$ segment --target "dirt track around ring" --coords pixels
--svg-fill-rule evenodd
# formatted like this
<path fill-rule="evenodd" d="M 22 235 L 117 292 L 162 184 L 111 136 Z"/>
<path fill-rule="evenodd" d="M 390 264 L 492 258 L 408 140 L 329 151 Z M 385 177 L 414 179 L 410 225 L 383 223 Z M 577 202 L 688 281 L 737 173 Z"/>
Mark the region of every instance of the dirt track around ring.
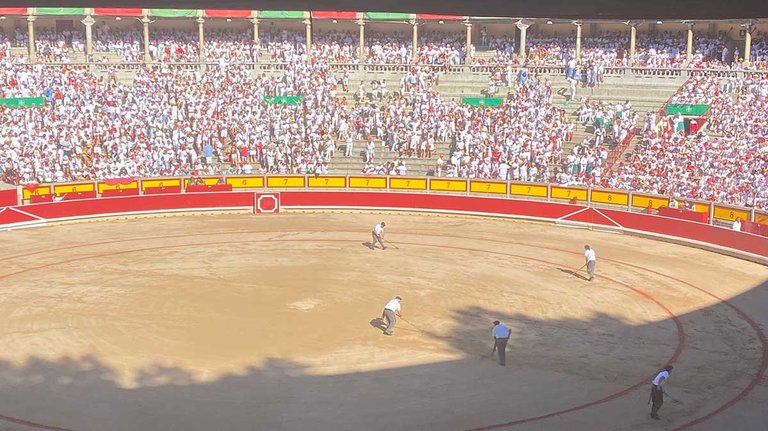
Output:
<path fill-rule="evenodd" d="M 30 422 L 74 429 L 168 429 L 171 424 L 189 429 L 349 429 L 426 429 L 469 429 L 507 425 L 520 429 L 674 429 L 717 412 L 698 427 L 706 429 L 732 417 L 740 419 L 748 430 L 768 419 L 757 407 L 766 401 L 764 340 L 752 311 L 766 308 L 765 267 L 697 250 L 633 237 L 531 223 L 464 217 L 319 213 L 258 217 L 242 215 L 193 216 L 84 223 L 5 233 L 0 280 L 3 290 L 0 371 L 0 414 Z M 672 357 L 678 362 L 670 389 L 685 403 L 664 405 L 662 424 L 647 420 L 647 377 Z M 514 327 L 506 369 L 481 356 L 489 354 L 489 321 L 498 318 Z M 395 294 L 403 294 L 406 322 L 399 322 L 395 337 L 384 337 L 371 324 L 385 301 Z M 592 243 L 599 255 L 598 280 L 588 284 L 564 270 L 581 266 L 580 250 L 584 242 Z M 387 236 L 400 250 L 371 251 L 362 244 L 370 239 L 370 227 L 384 217 L 390 227 Z M 9 429 L 31 429 L 34 425 L 8 422 Z M 720 302 L 711 293 L 739 305 L 735 308 Z"/>

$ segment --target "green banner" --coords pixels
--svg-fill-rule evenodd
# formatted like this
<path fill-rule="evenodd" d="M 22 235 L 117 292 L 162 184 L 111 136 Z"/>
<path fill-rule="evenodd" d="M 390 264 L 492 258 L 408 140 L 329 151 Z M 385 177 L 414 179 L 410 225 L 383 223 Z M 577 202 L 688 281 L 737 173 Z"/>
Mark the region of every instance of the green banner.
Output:
<path fill-rule="evenodd" d="M 68 15 L 85 15 L 85 8 L 67 8 L 63 7 L 59 8 L 51 7 L 39 7 L 34 9 L 37 15 L 57 15 L 61 16 Z"/>
<path fill-rule="evenodd" d="M 706 113 L 709 108 L 709 105 L 703 104 L 669 104 L 666 108 L 666 115 L 676 115 L 678 114 L 686 116 L 700 116 Z"/>
<path fill-rule="evenodd" d="M 267 103 L 271 104 L 292 105 L 296 105 L 301 103 L 303 99 L 303 96 L 280 96 L 276 97 L 265 97 L 264 100 Z"/>
<path fill-rule="evenodd" d="M 479 106 L 494 107 L 502 105 L 504 100 L 503 98 L 493 98 L 471 97 L 463 97 L 461 100 L 461 104 L 466 105 L 475 106 Z"/>
<path fill-rule="evenodd" d="M 258 11 L 258 18 L 269 19 L 301 19 L 305 18 L 305 11 Z"/>
<path fill-rule="evenodd" d="M 26 97 L 24 98 L 8 98 L 0 99 L 0 106 L 13 107 L 32 107 L 43 106 L 45 102 L 43 97 Z"/>
<path fill-rule="evenodd" d="M 170 18 L 183 17 L 195 17 L 198 15 L 197 10 L 193 9 L 149 9 L 150 16 Z"/>
<path fill-rule="evenodd" d="M 365 19 L 378 20 L 409 20 L 415 18 L 415 14 L 405 13 L 399 13 L 377 12 L 365 12 Z"/>

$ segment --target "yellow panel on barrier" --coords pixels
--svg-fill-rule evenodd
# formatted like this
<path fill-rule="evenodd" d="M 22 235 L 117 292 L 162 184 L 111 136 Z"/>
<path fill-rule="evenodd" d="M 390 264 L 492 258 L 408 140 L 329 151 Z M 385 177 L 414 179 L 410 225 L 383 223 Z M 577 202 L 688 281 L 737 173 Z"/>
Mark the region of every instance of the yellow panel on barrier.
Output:
<path fill-rule="evenodd" d="M 138 180 L 134 180 L 125 184 L 123 184 L 118 182 L 114 184 L 108 184 L 104 182 L 99 182 L 97 186 L 98 190 L 98 193 L 102 193 L 106 190 L 132 189 L 138 188 Z"/>
<path fill-rule="evenodd" d="M 233 189 L 242 188 L 264 188 L 264 177 L 258 176 L 233 176 L 226 178 L 226 183 L 232 186 Z"/>
<path fill-rule="evenodd" d="M 472 180 L 470 183 L 470 192 L 480 193 L 507 194 L 507 183 L 503 182 L 497 182 L 479 181 Z"/>
<path fill-rule="evenodd" d="M 547 195 L 547 186 L 526 184 L 510 184 L 510 194 L 517 196 L 523 196 L 546 197 Z"/>
<path fill-rule="evenodd" d="M 587 191 L 584 189 L 568 188 L 564 187 L 552 186 L 551 189 L 551 198 L 556 199 L 561 199 L 570 200 L 575 198 L 581 201 L 586 201 L 587 197 Z"/>
<path fill-rule="evenodd" d="M 757 223 L 764 224 L 768 224 L 768 214 L 756 212 L 755 214 L 755 218 L 754 222 Z"/>
<path fill-rule="evenodd" d="M 51 186 L 39 186 L 33 190 L 28 190 L 27 188 L 23 188 L 22 192 L 24 200 L 29 200 L 32 195 L 47 195 L 51 194 Z"/>
<path fill-rule="evenodd" d="M 382 189 L 387 187 L 386 178 L 384 177 L 349 177 L 349 188 L 380 188 Z"/>
<path fill-rule="evenodd" d="M 627 206 L 628 202 L 628 193 L 608 191 L 604 191 L 592 190 L 591 199 L 592 202 L 607 204 Z"/>
<path fill-rule="evenodd" d="M 70 183 L 68 184 L 54 185 L 54 194 L 59 195 L 66 193 L 91 192 L 95 190 L 95 183 Z"/>
<path fill-rule="evenodd" d="M 346 188 L 346 177 L 308 177 L 308 186 L 311 188 L 315 187 L 322 188 Z"/>
<path fill-rule="evenodd" d="M 632 207 L 642 208 L 646 208 L 650 206 L 654 209 L 656 209 L 662 206 L 667 206 L 669 202 L 667 198 L 663 198 L 644 195 L 633 195 L 631 203 Z"/>
<path fill-rule="evenodd" d="M 202 177 L 199 179 L 201 179 L 204 185 L 208 185 L 210 186 L 219 184 L 219 182 L 220 178 L 216 177 Z M 191 179 L 187 178 L 186 177 L 183 181 L 185 189 L 189 184 L 190 180 Z"/>
<path fill-rule="evenodd" d="M 693 207 L 693 211 L 705 213 L 709 213 L 709 204 L 695 203 L 694 203 Z"/>
<path fill-rule="evenodd" d="M 165 187 L 174 187 L 181 186 L 181 179 L 177 178 L 165 178 L 163 179 L 152 179 L 142 180 L 141 185 L 143 190 L 148 188 Z"/>
<path fill-rule="evenodd" d="M 418 178 L 390 178 L 390 188 L 393 189 L 427 190 L 427 180 Z"/>
<path fill-rule="evenodd" d="M 466 180 L 434 179 L 430 179 L 430 190 L 442 191 L 446 191 L 467 192 L 467 184 Z"/>
<path fill-rule="evenodd" d="M 713 213 L 713 217 L 716 219 L 733 221 L 737 218 L 741 218 L 741 220 L 749 220 L 750 216 L 750 212 L 746 210 L 723 207 L 715 205 Z"/>
<path fill-rule="evenodd" d="M 267 188 L 288 188 L 305 187 L 305 177 L 301 176 L 267 176 Z"/>

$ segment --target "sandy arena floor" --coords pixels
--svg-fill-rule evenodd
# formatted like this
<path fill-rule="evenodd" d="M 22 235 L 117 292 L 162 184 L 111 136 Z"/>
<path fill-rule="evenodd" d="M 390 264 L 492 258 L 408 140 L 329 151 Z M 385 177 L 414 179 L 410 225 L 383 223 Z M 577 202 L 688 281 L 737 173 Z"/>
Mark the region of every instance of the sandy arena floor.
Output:
<path fill-rule="evenodd" d="M 554 430 L 646 430 L 691 428 L 705 430 L 768 430 L 768 400 L 766 331 L 768 299 L 766 267 L 691 248 L 615 234 L 509 220 L 427 215 L 352 213 L 297 213 L 272 216 L 234 215 L 194 215 L 85 222 L 1 233 L 0 306 L 0 430 L 58 429 L 111 431 L 126 430 L 466 430 L 489 429 Z M 648 418 L 648 381 L 667 361 L 676 361 L 668 391 L 681 403 L 665 402 L 659 422 Z M 497 318 L 514 329 L 504 368 L 491 359 L 490 323 Z M 375 327 L 384 304 L 395 295 L 403 296 L 403 316 L 391 338 Z M 598 278 L 590 284 L 568 271 L 583 264 L 582 245 L 590 242 L 598 253 Z M 371 251 L 366 246 L 373 223 L 387 221 L 387 238 L 399 248 Z"/>

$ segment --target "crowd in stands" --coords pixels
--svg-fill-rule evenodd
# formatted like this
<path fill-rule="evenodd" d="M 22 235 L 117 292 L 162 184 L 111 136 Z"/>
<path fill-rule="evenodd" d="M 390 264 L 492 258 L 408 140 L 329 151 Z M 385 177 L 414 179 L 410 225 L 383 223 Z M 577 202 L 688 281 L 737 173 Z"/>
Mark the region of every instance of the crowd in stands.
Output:
<path fill-rule="evenodd" d="M 37 109 L 0 108 L 0 165 L 5 182 L 65 181 L 114 177 L 233 173 L 325 173 L 337 147 L 363 141 L 363 174 L 407 175 L 409 159 L 438 157 L 434 174 L 442 176 L 601 185 L 699 199 L 768 207 L 768 119 L 768 80 L 760 76 L 720 78 L 710 74 L 693 75 L 669 101 L 673 104 L 709 104 L 706 130 L 685 134 L 682 115 L 657 117 L 649 112 L 637 149 L 610 172 L 605 172 L 609 149 L 627 138 L 638 119 L 630 104 L 608 104 L 585 100 L 575 113 L 579 123 L 595 132 L 563 155 L 563 143 L 571 140 L 574 127 L 565 111 L 552 105 L 552 86 L 545 78 L 528 75 L 526 65 L 513 62 L 514 40 L 486 35 L 483 45 L 496 48 L 498 58 L 506 61 L 490 75 L 488 94 L 507 98 L 501 107 L 467 106 L 441 98 L 436 69 L 413 66 L 393 83 L 375 77 L 347 99 L 337 93 L 350 91 L 349 72 L 331 71 L 330 63 L 359 61 L 357 35 L 349 32 L 317 32 L 313 41 L 314 60 L 308 63 L 303 32 L 270 29 L 262 31 L 259 46 L 248 33 L 210 30 L 205 38 L 207 59 L 219 64 L 205 71 L 184 72 L 160 65 L 140 68 L 131 87 L 76 67 L 23 66 L 4 62 L 0 77 L 0 97 L 46 96 L 46 107 Z M 603 67 L 627 63 L 624 34 L 604 34 L 584 39 L 581 67 L 573 68 L 573 38 L 545 38 L 531 35 L 528 64 L 565 64 L 570 79 L 596 85 Z M 197 31 L 156 31 L 150 38 L 150 56 L 159 63 L 199 61 Z M 638 61 L 653 68 L 683 65 L 685 40 L 678 32 L 638 37 Z M 416 53 L 421 65 L 460 64 L 466 60 L 464 35 L 424 32 Z M 368 30 L 364 60 L 370 64 L 411 62 L 411 33 L 381 34 Z M 70 62 L 74 54 L 85 52 L 83 36 L 73 31 L 57 32 L 41 28 L 35 42 L 41 62 Z M 143 57 L 143 40 L 139 31 L 112 30 L 97 24 L 94 35 L 95 52 L 116 52 L 124 61 L 137 61 Z M 729 68 L 728 53 L 717 39 L 696 38 L 694 62 L 698 67 L 718 64 Z M 257 77 L 237 63 L 258 60 L 264 48 L 268 61 L 289 63 L 282 75 Z M 11 48 L 27 38 L 23 31 L 1 37 L 0 59 L 9 59 Z M 263 101 L 264 96 L 305 96 L 298 105 L 273 105 Z M 757 33 L 753 60 L 763 61 L 765 38 Z M 394 156 L 384 159 L 379 148 Z"/>
<path fill-rule="evenodd" d="M 627 101 L 622 104 L 613 104 L 606 102 L 596 102 L 586 99 L 582 105 L 576 110 L 577 121 L 593 133 L 581 142 L 573 146 L 570 154 L 561 159 L 561 164 L 554 174 L 553 181 L 559 184 L 600 185 L 603 179 L 603 172 L 609 153 L 609 148 L 614 148 L 635 133 L 637 114 L 633 111 L 631 103 Z"/>
<path fill-rule="evenodd" d="M 316 31 L 313 35 L 313 44 L 312 51 L 314 59 L 331 63 L 359 63 L 359 34 L 355 34 L 351 32 L 338 31 L 330 32 Z"/>
<path fill-rule="evenodd" d="M 329 96 L 335 79 L 323 64 L 311 65 L 300 63 L 287 68 L 282 76 L 253 79 L 249 71 L 233 65 L 224 69 L 213 67 L 205 72 L 185 72 L 158 66 L 139 70 L 132 86 L 110 83 L 86 70 L 72 67 L 16 66 L 3 68 L 0 74 L 0 97 L 22 97 L 43 94 L 46 100 L 45 108 L 23 109 L 0 107 L 0 172 L 5 182 L 20 183 L 85 180 L 115 177 L 188 175 L 192 173 L 217 174 L 228 164 L 229 173 L 325 173 L 334 149 L 333 137 L 337 136 L 345 119 L 344 100 Z M 303 95 L 304 101 L 296 105 L 275 105 L 264 102 L 264 96 Z"/>
<path fill-rule="evenodd" d="M 466 53 L 466 35 L 462 32 L 420 31 L 415 56 L 411 31 L 385 32 L 366 30 L 364 63 L 373 65 L 410 64 L 414 58 L 421 65 L 465 65 L 468 53 L 473 65 L 505 65 L 511 63 L 516 67 L 526 63 L 530 66 L 566 66 L 576 55 L 575 34 L 552 36 L 529 32 L 527 39 L 527 59 L 517 59 L 517 44 L 512 35 L 490 35 L 482 28 L 480 42 L 484 49 L 492 49 L 494 56 L 477 56 L 474 44 Z M 683 67 L 724 69 L 741 67 L 739 46 L 730 51 L 721 37 L 711 37 L 699 32 L 695 33 L 691 63 L 686 58 L 686 35 L 684 31 L 638 32 L 635 65 L 659 70 Z M 253 34 L 247 30 L 229 30 L 205 29 L 206 61 L 249 62 L 258 61 L 289 62 L 306 54 L 305 32 L 270 26 L 262 29 L 259 36 L 260 46 L 253 44 Z M 599 76 L 605 68 L 630 66 L 628 31 L 600 33 L 583 35 L 579 71 L 586 77 L 594 72 Z M 161 26 L 152 26 L 150 33 L 150 57 L 155 62 L 199 62 L 199 44 L 197 28 L 185 31 L 165 29 Z M 140 29 L 113 29 L 103 20 L 94 25 L 94 53 L 116 52 L 122 61 L 137 62 L 143 59 L 143 36 Z M 72 62 L 72 53 L 84 53 L 85 35 L 81 28 L 62 31 L 40 28 L 35 31 L 36 46 L 39 60 L 45 62 Z M 359 33 L 352 31 L 330 31 L 314 30 L 312 49 L 316 59 L 332 63 L 355 63 L 359 61 Z M 755 30 L 751 50 L 752 68 L 768 68 L 768 39 L 764 33 Z M 22 47 L 29 43 L 26 30 L 19 29 L 0 37 L 0 59 L 9 55 L 9 46 Z M 267 51 L 267 58 L 259 58 L 260 49 Z"/>
<path fill-rule="evenodd" d="M 662 117 L 659 122 L 648 121 L 642 139 L 627 160 L 621 162 L 605 184 L 609 186 L 666 195 L 676 198 L 711 200 L 733 204 L 768 208 L 768 128 L 764 114 L 768 101 L 768 81 L 763 77 L 721 80 L 711 76 L 690 79 L 671 100 L 677 103 L 689 103 L 706 104 L 711 106 L 707 120 L 709 132 L 699 131 L 686 134 L 680 115 Z"/>
<path fill-rule="evenodd" d="M 118 55 L 122 61 L 131 63 L 143 61 L 144 49 L 143 35 L 141 31 L 135 30 L 112 30 L 105 24 L 96 27 L 94 31 L 93 46 L 94 53 L 114 53 Z"/>
<path fill-rule="evenodd" d="M 370 139 L 366 148 L 366 163 L 362 173 L 369 174 L 392 172 L 406 174 L 405 158 L 433 157 L 437 142 L 450 142 L 450 154 L 439 154 L 434 171 L 437 176 L 470 178 L 507 179 L 523 181 L 548 181 L 549 175 L 548 168 L 551 162 L 558 159 L 570 130 L 565 111 L 552 105 L 552 87 L 548 80 L 533 78 L 519 80 L 503 105 L 494 107 L 460 105 L 453 101 L 443 100 L 426 73 L 416 68 L 402 80 L 398 94 L 389 96 L 381 107 L 374 104 L 360 116 L 369 119 L 370 125 L 364 128 L 373 132 L 396 157 L 389 167 L 381 160 L 376 166 L 375 145 Z"/>

